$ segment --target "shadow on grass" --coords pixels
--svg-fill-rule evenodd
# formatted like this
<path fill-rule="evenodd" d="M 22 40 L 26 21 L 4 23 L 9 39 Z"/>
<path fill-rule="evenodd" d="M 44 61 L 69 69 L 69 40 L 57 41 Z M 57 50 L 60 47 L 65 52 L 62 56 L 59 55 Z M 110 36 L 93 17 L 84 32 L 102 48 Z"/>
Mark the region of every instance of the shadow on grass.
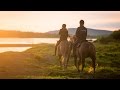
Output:
<path fill-rule="evenodd" d="M 115 71 L 107 69 L 103 69 L 98 71 L 97 70 L 95 77 L 95 78 L 102 79 L 120 79 L 120 71 L 115 70 L 117 71 Z"/>
<path fill-rule="evenodd" d="M 103 68 L 105 67 L 100 67 L 97 69 L 95 74 L 92 73 L 94 72 L 89 72 L 88 68 L 87 68 L 82 72 L 77 72 L 77 70 L 76 69 L 72 67 L 72 68 L 67 69 L 69 70 L 64 71 L 59 68 L 58 67 L 55 71 L 55 69 L 48 74 L 48 76 L 55 77 L 59 77 L 60 79 L 64 78 L 62 79 L 120 79 L 120 70 L 116 69 L 118 70 L 112 69 L 114 68 L 107 67 Z"/>

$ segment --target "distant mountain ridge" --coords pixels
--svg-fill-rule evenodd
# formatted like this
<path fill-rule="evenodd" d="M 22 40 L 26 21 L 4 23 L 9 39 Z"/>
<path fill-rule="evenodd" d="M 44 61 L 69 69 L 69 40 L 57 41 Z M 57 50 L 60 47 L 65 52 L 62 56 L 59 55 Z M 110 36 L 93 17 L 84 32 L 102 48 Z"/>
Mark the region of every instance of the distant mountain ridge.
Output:
<path fill-rule="evenodd" d="M 53 35 L 48 33 L 32 32 L 25 32 L 13 30 L 0 30 L 0 38 L 54 38 L 59 36 L 56 34 Z"/>
<path fill-rule="evenodd" d="M 43 33 L 37 32 L 26 32 L 11 30 L 0 30 L 0 38 L 11 38 L 9 37 L 14 38 L 58 38 L 59 37 L 58 32 L 59 34 L 59 30 L 56 30 Z M 93 38 L 99 36 L 106 36 L 112 33 L 112 31 L 104 30 L 92 29 L 88 28 L 88 33 L 87 37 L 88 37 L 92 38 L 93 36 Z M 68 31 L 70 35 L 74 35 L 76 30 L 76 28 L 68 28 Z"/>
<path fill-rule="evenodd" d="M 87 28 L 88 34 L 90 36 L 102 36 L 109 35 L 113 32 L 112 31 L 106 30 L 95 29 Z M 69 34 L 74 35 L 75 35 L 76 28 L 68 28 L 68 30 Z M 50 31 L 46 33 L 53 34 L 58 34 L 59 32 L 59 30 L 53 30 L 55 31 Z"/>

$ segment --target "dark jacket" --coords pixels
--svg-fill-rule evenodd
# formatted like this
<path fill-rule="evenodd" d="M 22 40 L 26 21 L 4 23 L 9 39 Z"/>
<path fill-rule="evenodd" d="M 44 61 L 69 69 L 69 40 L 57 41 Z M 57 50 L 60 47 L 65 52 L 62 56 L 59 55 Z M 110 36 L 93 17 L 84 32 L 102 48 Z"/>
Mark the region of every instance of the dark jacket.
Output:
<path fill-rule="evenodd" d="M 66 29 L 60 29 L 59 34 L 60 36 L 60 40 L 67 40 L 68 34 L 68 30 Z"/>
<path fill-rule="evenodd" d="M 86 40 L 87 34 L 87 27 L 86 29 L 83 25 L 83 27 L 78 27 L 76 31 L 76 35 L 77 39 L 82 40 Z"/>

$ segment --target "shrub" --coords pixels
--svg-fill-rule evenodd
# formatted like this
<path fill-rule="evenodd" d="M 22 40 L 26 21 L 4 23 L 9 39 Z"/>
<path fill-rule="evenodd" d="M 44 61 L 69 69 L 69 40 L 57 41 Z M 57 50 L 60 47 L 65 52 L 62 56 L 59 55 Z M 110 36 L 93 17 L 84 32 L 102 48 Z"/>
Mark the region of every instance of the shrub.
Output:
<path fill-rule="evenodd" d="M 116 31 L 114 31 L 110 36 L 114 39 L 116 40 L 120 40 L 120 30 Z"/>

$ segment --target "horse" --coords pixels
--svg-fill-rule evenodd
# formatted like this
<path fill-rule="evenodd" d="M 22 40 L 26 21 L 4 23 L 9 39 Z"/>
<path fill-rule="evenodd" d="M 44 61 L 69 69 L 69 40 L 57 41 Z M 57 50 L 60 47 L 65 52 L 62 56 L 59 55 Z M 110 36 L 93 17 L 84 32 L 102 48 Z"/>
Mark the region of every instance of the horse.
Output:
<path fill-rule="evenodd" d="M 91 58 L 92 60 L 92 66 L 94 70 L 94 74 L 95 73 L 96 61 L 96 51 L 95 47 L 92 42 L 88 42 L 87 40 L 83 42 L 82 42 L 80 46 L 78 47 L 77 48 L 75 54 L 76 52 L 76 57 L 74 57 L 74 63 L 78 71 L 78 72 L 83 71 L 85 64 L 85 59 L 87 58 Z M 76 39 L 75 35 L 73 38 L 72 36 L 73 40 L 72 38 L 72 43 L 73 45 Z M 80 71 L 80 65 L 82 65 L 82 69 Z M 79 58 L 78 62 L 77 63 L 77 58 Z"/>
<path fill-rule="evenodd" d="M 57 50 L 59 58 L 61 68 L 63 68 L 63 70 L 67 69 L 68 64 L 71 51 L 72 47 L 71 46 L 71 42 L 68 41 L 68 40 L 65 40 L 61 41 L 57 48 Z"/>

